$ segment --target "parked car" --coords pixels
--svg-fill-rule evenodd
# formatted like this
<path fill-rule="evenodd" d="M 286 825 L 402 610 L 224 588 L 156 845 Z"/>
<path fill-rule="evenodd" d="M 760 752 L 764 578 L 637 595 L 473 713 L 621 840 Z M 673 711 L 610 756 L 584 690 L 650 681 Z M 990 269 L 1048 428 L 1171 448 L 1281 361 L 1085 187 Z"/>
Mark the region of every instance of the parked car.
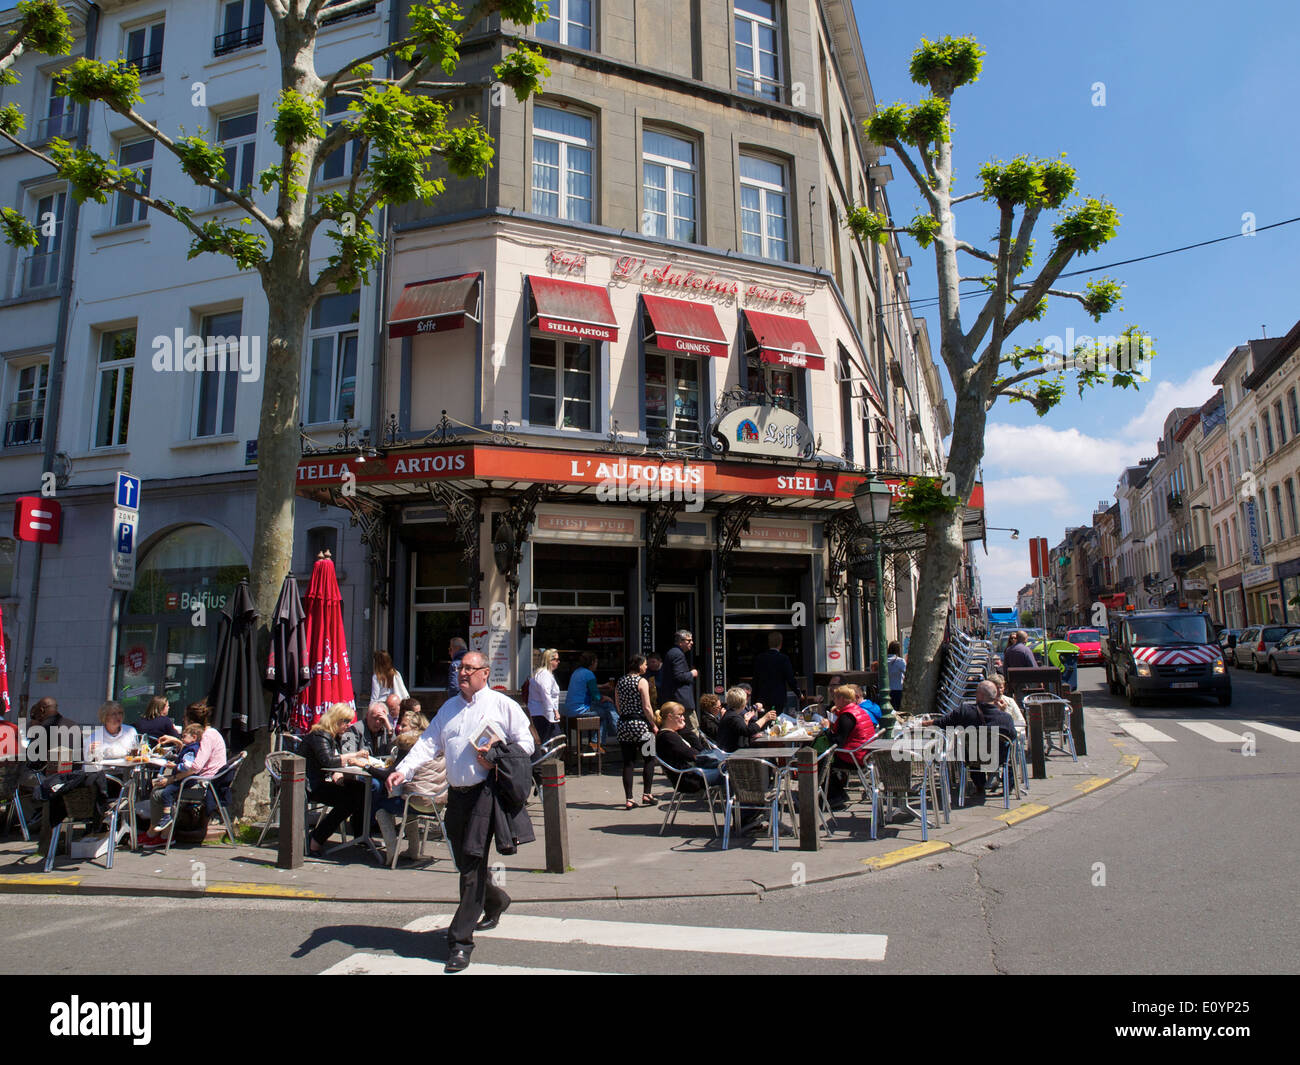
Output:
<path fill-rule="evenodd" d="M 1289 633 L 1298 630 L 1300 626 L 1282 624 L 1276 625 L 1253 626 L 1243 630 L 1237 641 L 1234 651 L 1234 664 L 1239 668 L 1251 667 L 1257 672 L 1264 672 L 1268 667 L 1268 655 L 1279 641 Z"/>
<path fill-rule="evenodd" d="M 1233 658 L 1233 650 L 1243 630 L 1231 628 L 1222 628 L 1217 635 L 1217 641 L 1226 661 Z"/>
<path fill-rule="evenodd" d="M 1099 630 L 1087 628 L 1070 629 L 1066 635 L 1066 639 L 1078 647 L 1078 665 L 1102 665 L 1101 635 Z"/>
<path fill-rule="evenodd" d="M 1285 673 L 1300 673 L 1300 628 L 1289 633 L 1280 640 L 1268 654 L 1268 661 L 1269 671 L 1274 675 Z"/>

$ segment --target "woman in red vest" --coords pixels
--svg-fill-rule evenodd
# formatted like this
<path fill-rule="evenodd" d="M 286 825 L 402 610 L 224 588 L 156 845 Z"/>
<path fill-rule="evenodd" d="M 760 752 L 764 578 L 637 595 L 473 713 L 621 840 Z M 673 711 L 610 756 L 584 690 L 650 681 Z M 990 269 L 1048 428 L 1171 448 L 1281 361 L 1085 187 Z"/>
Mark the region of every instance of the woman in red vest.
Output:
<path fill-rule="evenodd" d="M 871 718 L 867 711 L 855 701 L 855 692 L 851 686 L 843 685 L 832 690 L 832 696 L 834 704 L 833 723 L 829 735 L 838 748 L 834 756 L 837 761 L 848 764 L 854 761 L 861 765 L 867 757 L 866 745 L 874 738 L 876 730 Z"/>

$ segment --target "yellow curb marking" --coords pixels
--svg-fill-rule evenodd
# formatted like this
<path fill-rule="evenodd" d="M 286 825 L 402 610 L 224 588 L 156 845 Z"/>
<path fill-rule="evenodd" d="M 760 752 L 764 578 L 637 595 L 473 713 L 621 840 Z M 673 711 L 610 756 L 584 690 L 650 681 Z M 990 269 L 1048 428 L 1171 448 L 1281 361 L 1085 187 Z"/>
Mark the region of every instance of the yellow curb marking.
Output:
<path fill-rule="evenodd" d="M 1109 783 L 1111 778 L 1105 777 L 1093 777 L 1075 784 L 1074 788 L 1082 793 L 1086 794 L 1095 790 Z"/>
<path fill-rule="evenodd" d="M 1122 764 L 1134 769 L 1140 764 L 1140 756 L 1134 754 L 1132 755 L 1125 755 L 1121 757 Z"/>
<path fill-rule="evenodd" d="M 1026 803 L 1016 809 L 998 815 L 995 819 L 1003 822 L 1010 826 L 1048 811 L 1050 807 L 1040 804 Z"/>
<path fill-rule="evenodd" d="M 41 874 L 0 874 L 0 885 L 26 885 L 75 887 L 82 883 L 82 877 L 69 877 L 49 876 Z"/>
<path fill-rule="evenodd" d="M 879 870 L 946 850 L 951 849 L 951 844 L 939 841 L 929 841 L 908 846 L 889 852 L 883 855 L 861 860 L 862 864 L 870 868 Z"/>
<path fill-rule="evenodd" d="M 252 883 L 243 883 L 232 882 L 207 885 L 206 894 L 239 895 L 311 899 L 326 899 L 324 894 L 304 889 Z"/>

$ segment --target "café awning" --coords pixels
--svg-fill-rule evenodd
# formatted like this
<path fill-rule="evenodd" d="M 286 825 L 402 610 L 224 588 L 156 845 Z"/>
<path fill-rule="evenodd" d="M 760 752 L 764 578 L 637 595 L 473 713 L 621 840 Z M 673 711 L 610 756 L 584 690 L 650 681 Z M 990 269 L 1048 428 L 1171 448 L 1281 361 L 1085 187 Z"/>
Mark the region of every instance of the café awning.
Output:
<path fill-rule="evenodd" d="M 478 323 L 480 314 L 480 285 L 481 273 L 475 272 L 458 276 L 415 282 L 405 286 L 393 309 L 388 323 L 390 339 L 413 336 L 462 328 L 467 320 Z"/>
<path fill-rule="evenodd" d="M 531 274 L 528 279 L 534 311 L 533 319 L 540 330 L 569 338 L 608 341 L 617 341 L 618 329 L 608 291 L 603 287 Z"/>
<path fill-rule="evenodd" d="M 793 368 L 824 369 L 825 359 L 808 322 L 803 319 L 746 309 L 744 313 L 748 331 L 754 336 L 762 362 Z"/>
<path fill-rule="evenodd" d="M 646 339 L 662 349 L 690 354 L 701 354 L 716 357 L 726 357 L 730 348 L 712 305 L 648 294 L 642 296 L 653 329 Z"/>

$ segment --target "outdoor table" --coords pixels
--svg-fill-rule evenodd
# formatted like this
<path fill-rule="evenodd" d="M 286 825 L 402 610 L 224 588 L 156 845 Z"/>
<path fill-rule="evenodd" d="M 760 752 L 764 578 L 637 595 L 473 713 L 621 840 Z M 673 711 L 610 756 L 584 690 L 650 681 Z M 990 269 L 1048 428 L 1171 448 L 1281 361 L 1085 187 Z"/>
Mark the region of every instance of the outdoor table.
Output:
<path fill-rule="evenodd" d="M 144 761 L 134 761 L 118 758 L 95 760 L 81 763 L 82 771 L 91 774 L 99 772 L 112 777 L 127 793 L 127 829 L 132 850 L 138 849 L 137 832 L 137 800 L 139 781 L 144 772 L 161 768 L 169 764 L 166 759 L 151 757 Z"/>
<path fill-rule="evenodd" d="M 345 848 L 360 845 L 366 846 L 380 866 L 385 864 L 383 857 L 370 835 L 370 826 L 372 814 L 372 789 L 370 782 L 373 778 L 365 768 L 358 766 L 343 766 L 338 768 L 326 771 L 326 776 L 336 773 L 359 780 L 364 789 L 363 810 L 363 830 L 356 838 L 334 846 L 324 853 L 331 855 Z"/>
<path fill-rule="evenodd" d="M 773 736 L 757 735 L 750 738 L 750 748 L 768 748 L 799 747 L 814 744 L 821 733 L 804 736 Z"/>

